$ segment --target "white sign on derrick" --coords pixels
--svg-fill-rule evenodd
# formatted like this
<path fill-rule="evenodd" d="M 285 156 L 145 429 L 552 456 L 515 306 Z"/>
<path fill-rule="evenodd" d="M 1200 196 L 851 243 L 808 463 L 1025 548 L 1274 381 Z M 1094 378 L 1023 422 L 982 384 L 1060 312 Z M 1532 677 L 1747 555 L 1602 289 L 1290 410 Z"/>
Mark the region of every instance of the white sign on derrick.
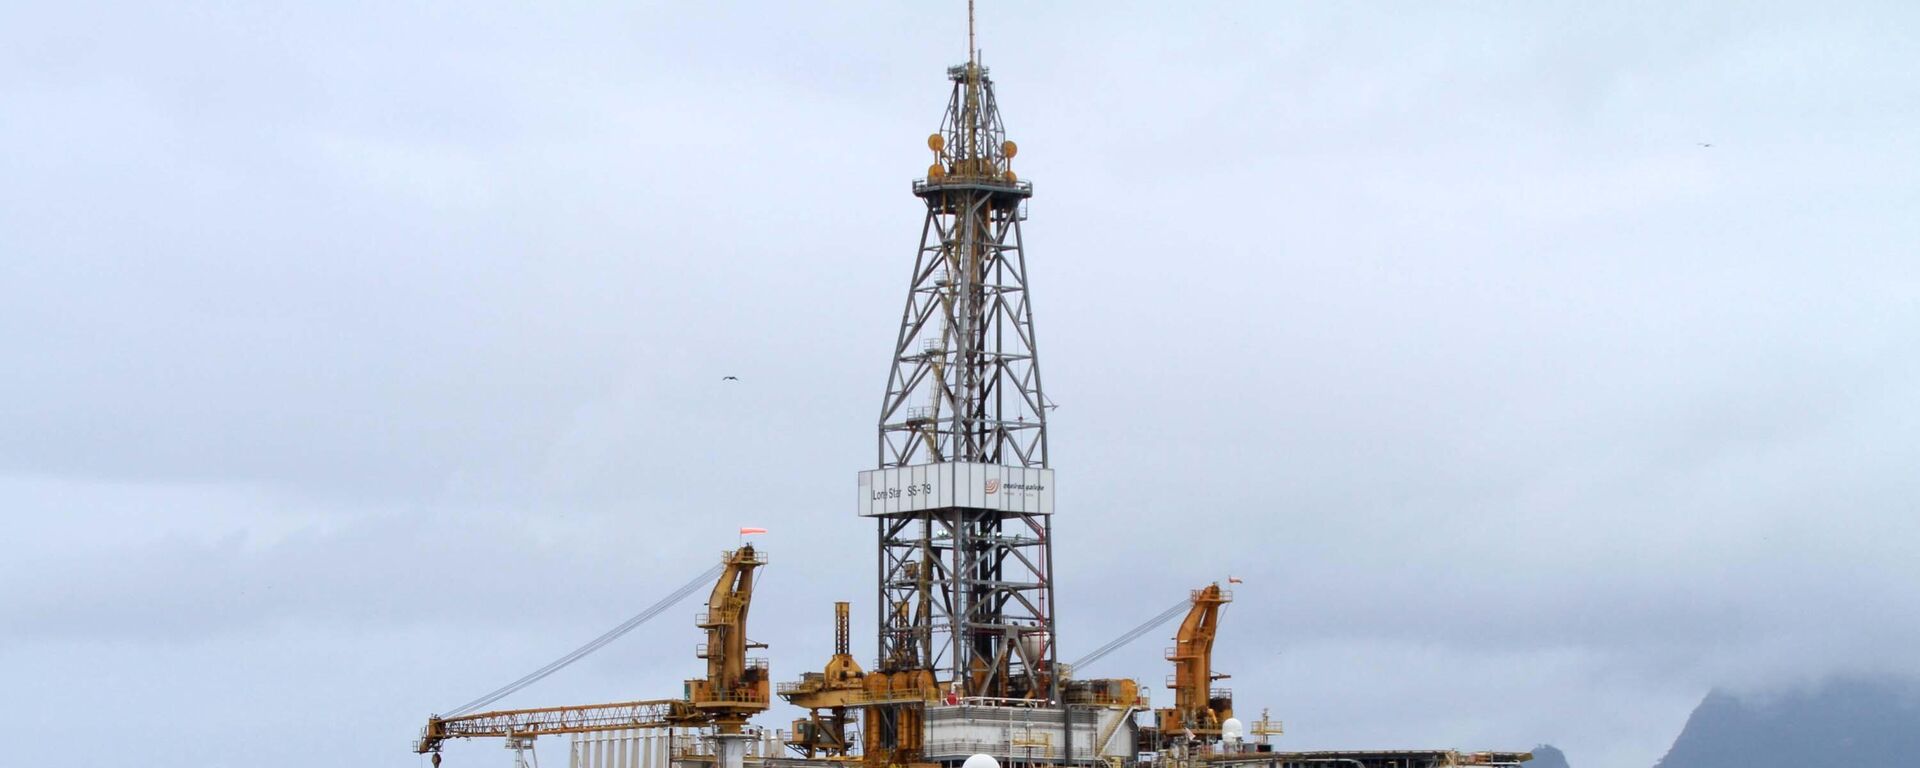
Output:
<path fill-rule="evenodd" d="M 857 510 L 861 516 L 876 517 L 954 507 L 992 510 L 1028 514 L 1052 515 L 1054 498 L 1053 469 L 1018 467 L 981 463 L 947 462 L 864 471 L 859 474 Z"/>

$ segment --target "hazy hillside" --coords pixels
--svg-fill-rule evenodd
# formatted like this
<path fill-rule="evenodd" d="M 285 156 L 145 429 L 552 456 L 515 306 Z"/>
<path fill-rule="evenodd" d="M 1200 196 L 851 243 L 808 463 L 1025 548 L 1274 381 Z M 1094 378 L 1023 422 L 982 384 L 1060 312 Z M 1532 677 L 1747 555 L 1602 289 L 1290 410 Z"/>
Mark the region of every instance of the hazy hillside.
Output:
<path fill-rule="evenodd" d="M 1911 766 L 1920 754 L 1920 682 L 1880 680 L 1844 680 L 1810 688 L 1761 696 L 1738 696 L 1717 690 L 1709 693 L 1693 713 L 1666 756 L 1660 762 L 1658 768 L 1800 768 L 1817 765 Z"/>

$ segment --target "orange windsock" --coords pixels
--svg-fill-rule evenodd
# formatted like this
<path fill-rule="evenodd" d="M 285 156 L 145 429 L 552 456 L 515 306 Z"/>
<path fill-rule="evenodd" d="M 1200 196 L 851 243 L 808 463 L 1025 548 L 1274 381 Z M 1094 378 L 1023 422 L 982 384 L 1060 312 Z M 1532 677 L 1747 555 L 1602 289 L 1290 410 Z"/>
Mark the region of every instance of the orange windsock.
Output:
<path fill-rule="evenodd" d="M 739 530 L 740 535 L 763 534 L 768 533 L 767 529 L 759 527 L 741 527 Z"/>

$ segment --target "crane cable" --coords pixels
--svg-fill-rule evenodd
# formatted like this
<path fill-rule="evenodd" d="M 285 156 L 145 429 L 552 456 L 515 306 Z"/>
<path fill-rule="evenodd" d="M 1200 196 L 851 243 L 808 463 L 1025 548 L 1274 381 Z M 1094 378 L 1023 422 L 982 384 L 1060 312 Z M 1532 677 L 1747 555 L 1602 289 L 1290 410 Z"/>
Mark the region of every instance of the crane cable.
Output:
<path fill-rule="evenodd" d="M 1188 610 L 1192 603 L 1191 599 L 1182 599 L 1151 619 L 1139 625 L 1097 649 L 1070 663 L 1069 668 L 1077 671 L 1084 666 L 1100 659 Z"/>
<path fill-rule="evenodd" d="M 595 639 L 522 677 L 487 694 L 450 711 L 440 717 L 447 718 L 463 716 L 523 689 L 598 650 L 671 607 L 716 578 L 725 567 L 725 562 L 713 566 L 678 589 L 640 613 L 628 619 Z"/>

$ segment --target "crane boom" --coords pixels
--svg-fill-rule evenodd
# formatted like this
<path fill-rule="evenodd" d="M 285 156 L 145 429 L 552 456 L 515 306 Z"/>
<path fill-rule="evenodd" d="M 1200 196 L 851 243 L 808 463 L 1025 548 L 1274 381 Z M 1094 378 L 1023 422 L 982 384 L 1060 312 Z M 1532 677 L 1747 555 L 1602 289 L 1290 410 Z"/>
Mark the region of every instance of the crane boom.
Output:
<path fill-rule="evenodd" d="M 418 753 L 437 752 L 442 742 L 452 738 L 502 737 L 526 737 L 665 726 L 700 721 L 703 716 L 683 700 L 643 700 L 626 702 L 495 711 L 448 718 L 431 717 L 416 747 Z"/>
<path fill-rule="evenodd" d="M 1070 663 L 1067 667 L 1077 673 L 1090 664 L 1106 656 L 1165 623 L 1189 608 L 1192 604 L 1192 598 L 1184 598 L 1174 604 L 1155 617 L 1137 626 L 1095 650 Z"/>
<path fill-rule="evenodd" d="M 431 716 L 414 748 L 419 753 L 433 753 L 438 766 L 440 748 L 448 739 L 496 737 L 525 740 L 545 735 L 567 734 L 665 726 L 710 727 L 718 733 L 738 736 L 749 717 L 769 707 L 768 669 L 764 660 L 745 657 L 749 649 L 766 647 L 746 639 L 746 617 L 751 603 L 754 571 L 766 562 L 750 544 L 724 553 L 706 613 L 701 614 L 696 624 L 707 632 L 708 642 L 699 646 L 698 655 L 707 660 L 707 677 L 686 681 L 685 698 L 493 711 L 444 717 Z"/>

